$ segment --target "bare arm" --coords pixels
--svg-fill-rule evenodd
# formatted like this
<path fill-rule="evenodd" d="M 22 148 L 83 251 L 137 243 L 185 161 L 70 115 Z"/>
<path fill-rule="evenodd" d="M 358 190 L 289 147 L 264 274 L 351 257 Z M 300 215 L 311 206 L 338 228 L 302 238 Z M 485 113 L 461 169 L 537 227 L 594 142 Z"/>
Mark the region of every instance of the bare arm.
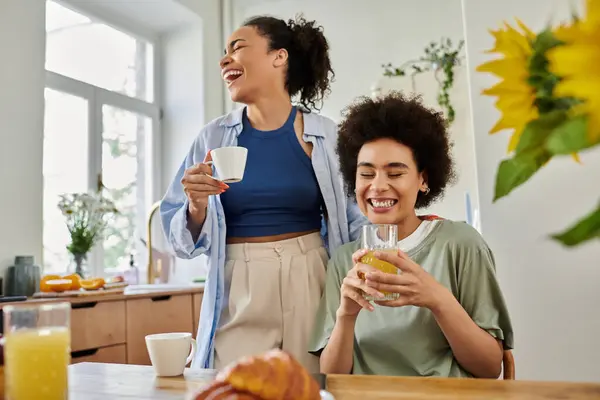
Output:
<path fill-rule="evenodd" d="M 335 325 L 328 343 L 320 357 L 320 369 L 322 373 L 329 374 L 350 374 L 353 366 L 354 334 L 354 329 L 356 321 L 356 316 L 340 316 L 338 311 Z"/>
<path fill-rule="evenodd" d="M 191 203 L 187 211 L 187 228 L 190 232 L 194 242 L 196 242 L 198 239 L 202 230 L 202 228 L 206 219 L 206 208 L 203 208 L 203 210 L 195 210 Z"/>
<path fill-rule="evenodd" d="M 363 296 L 364 292 L 376 297 L 382 298 L 383 294 L 376 290 L 367 286 L 365 282 L 357 276 L 360 272 L 362 275 L 375 270 L 372 266 L 357 264 L 359 259 L 367 252 L 361 249 L 353 254 L 353 261 L 355 265 L 343 280 L 340 291 L 340 305 L 336 312 L 336 321 L 327 345 L 321 355 L 321 372 L 332 374 L 351 374 L 353 365 L 354 343 L 354 331 L 359 312 L 364 309 L 371 313 L 375 308 Z"/>
<path fill-rule="evenodd" d="M 501 372 L 501 367 L 503 352 L 502 342 L 496 339 L 477 325 L 471 318 L 451 292 L 446 291 L 443 299 L 436 306 L 431 308 L 434 317 L 449 343 L 453 353 L 460 365 L 475 376 L 481 378 L 497 379 Z"/>

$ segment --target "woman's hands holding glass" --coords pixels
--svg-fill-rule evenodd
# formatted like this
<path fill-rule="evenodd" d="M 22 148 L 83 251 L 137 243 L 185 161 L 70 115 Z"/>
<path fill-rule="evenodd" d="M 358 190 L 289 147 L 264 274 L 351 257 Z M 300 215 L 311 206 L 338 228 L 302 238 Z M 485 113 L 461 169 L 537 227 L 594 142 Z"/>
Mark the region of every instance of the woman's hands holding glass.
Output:
<path fill-rule="evenodd" d="M 362 249 L 355 252 L 352 257 L 354 266 L 343 280 L 341 287 L 341 296 L 340 305 L 337 311 L 337 317 L 356 317 L 362 309 L 366 309 L 370 311 L 374 310 L 373 305 L 364 297 L 365 293 L 375 298 L 384 298 L 383 294 L 374 288 L 368 286 L 363 277 L 367 274 L 378 271 L 373 267 L 360 263 L 360 259 L 369 252 L 367 250 Z"/>
<path fill-rule="evenodd" d="M 433 310 L 438 309 L 445 301 L 448 295 L 452 295 L 450 291 L 419 265 L 412 260 L 402 251 L 398 251 L 394 253 L 388 252 L 377 252 L 373 255 L 377 258 L 393 265 L 402 272 L 398 274 L 392 274 L 386 273 L 376 270 L 372 270 L 365 273 L 364 277 L 366 286 L 379 292 L 397 293 L 399 295 L 396 300 L 382 301 L 374 300 L 377 304 L 390 307 L 400 307 L 409 305 L 427 308 Z"/>

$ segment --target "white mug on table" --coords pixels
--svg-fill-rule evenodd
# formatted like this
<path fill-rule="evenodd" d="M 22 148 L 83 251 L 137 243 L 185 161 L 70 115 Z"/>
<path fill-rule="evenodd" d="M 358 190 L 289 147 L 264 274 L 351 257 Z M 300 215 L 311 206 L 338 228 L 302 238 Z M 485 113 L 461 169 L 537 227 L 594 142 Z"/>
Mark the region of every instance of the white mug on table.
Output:
<path fill-rule="evenodd" d="M 197 347 L 196 341 L 192 337 L 192 333 L 164 333 L 148 335 L 145 338 L 147 348 L 151 362 L 157 376 L 166 377 L 178 376 L 182 375 L 187 365 L 191 363 L 195 355 Z"/>

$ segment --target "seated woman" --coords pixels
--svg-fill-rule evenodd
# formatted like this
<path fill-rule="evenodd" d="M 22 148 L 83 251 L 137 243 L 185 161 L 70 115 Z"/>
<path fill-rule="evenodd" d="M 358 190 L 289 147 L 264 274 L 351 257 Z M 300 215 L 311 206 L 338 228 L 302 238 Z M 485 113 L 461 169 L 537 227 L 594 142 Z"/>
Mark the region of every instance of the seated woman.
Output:
<path fill-rule="evenodd" d="M 337 147 L 342 175 L 349 194 L 354 195 L 363 214 L 374 224 L 394 224 L 398 226 L 399 254 L 376 254 L 377 258 L 390 262 L 400 270 L 400 274 L 385 274 L 358 262 L 366 252 L 360 249 L 360 240 L 340 246 L 329 262 L 325 289 L 317 316 L 317 321 L 309 352 L 319 355 L 322 373 L 497 378 L 501 371 L 503 350 L 513 347 L 513 331 L 503 296 L 496 277 L 493 254 L 477 231 L 465 223 L 428 216 L 417 216 L 415 209 L 427 207 L 443 195 L 444 189 L 454 176 L 448 132 L 442 115 L 423 106 L 419 98 L 407 98 L 397 92 L 378 99 L 364 99 L 351 106 L 340 126 Z M 381 298 L 381 292 L 399 293 L 398 300 L 368 302 L 363 297 L 364 293 Z"/>

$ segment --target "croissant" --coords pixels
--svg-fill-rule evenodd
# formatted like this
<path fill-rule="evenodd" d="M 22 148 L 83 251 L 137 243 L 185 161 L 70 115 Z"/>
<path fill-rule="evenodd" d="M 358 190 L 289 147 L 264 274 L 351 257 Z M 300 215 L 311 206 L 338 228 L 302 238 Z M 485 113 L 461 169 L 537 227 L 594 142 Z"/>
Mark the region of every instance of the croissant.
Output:
<path fill-rule="evenodd" d="M 321 399 L 319 385 L 302 365 L 289 354 L 281 350 L 276 349 L 259 356 L 246 357 L 228 366 L 218 373 L 215 382 L 196 395 L 193 400 L 317 400 Z"/>

